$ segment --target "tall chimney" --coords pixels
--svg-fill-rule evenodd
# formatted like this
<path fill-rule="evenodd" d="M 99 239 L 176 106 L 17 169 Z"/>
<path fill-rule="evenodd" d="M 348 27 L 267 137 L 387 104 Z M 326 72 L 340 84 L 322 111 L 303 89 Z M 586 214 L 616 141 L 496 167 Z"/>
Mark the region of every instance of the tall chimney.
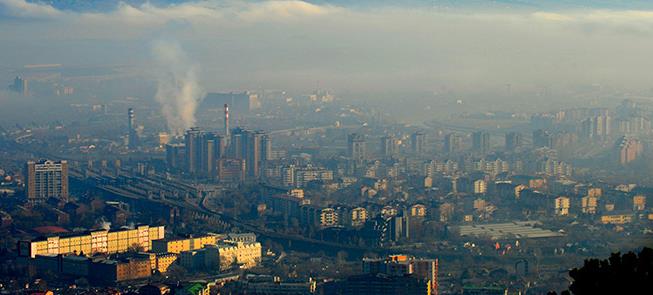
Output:
<path fill-rule="evenodd" d="M 229 116 L 229 109 L 228 104 L 224 104 L 224 122 L 225 134 L 226 140 L 229 140 L 230 136 Z"/>

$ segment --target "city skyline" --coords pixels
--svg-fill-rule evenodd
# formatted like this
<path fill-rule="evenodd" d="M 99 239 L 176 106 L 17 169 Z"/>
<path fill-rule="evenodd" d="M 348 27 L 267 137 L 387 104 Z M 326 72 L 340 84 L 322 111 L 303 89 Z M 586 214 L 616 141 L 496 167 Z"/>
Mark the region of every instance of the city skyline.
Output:
<path fill-rule="evenodd" d="M 419 0 L 397 1 L 300 0 L 0 0 L 0 294 L 49 294 L 176 294 L 345 295 L 388 294 L 433 295 L 630 294 L 651 293 L 653 254 L 653 86 L 650 73 L 653 44 L 653 1 Z"/>

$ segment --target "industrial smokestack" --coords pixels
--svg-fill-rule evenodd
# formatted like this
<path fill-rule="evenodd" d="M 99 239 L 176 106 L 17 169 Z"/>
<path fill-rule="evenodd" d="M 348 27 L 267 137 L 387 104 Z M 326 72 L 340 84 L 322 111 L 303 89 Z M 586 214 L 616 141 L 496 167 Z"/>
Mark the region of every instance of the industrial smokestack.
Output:
<path fill-rule="evenodd" d="M 228 141 L 230 136 L 229 115 L 229 111 L 228 104 L 224 104 L 224 119 L 225 137 Z"/>
<path fill-rule="evenodd" d="M 134 124 L 135 116 L 133 108 L 129 108 L 128 111 L 128 128 L 130 131 L 134 128 Z"/>
<path fill-rule="evenodd" d="M 128 133 L 127 137 L 128 143 L 128 149 L 132 149 L 136 148 L 138 139 L 137 136 L 136 132 L 135 115 L 133 108 L 129 108 L 128 111 Z"/>

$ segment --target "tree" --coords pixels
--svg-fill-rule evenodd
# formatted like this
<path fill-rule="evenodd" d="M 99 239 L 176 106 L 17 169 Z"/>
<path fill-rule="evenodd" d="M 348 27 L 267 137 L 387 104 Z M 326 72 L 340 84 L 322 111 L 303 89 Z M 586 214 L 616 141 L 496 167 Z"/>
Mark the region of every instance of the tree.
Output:
<path fill-rule="evenodd" d="M 170 266 L 167 271 L 166 274 L 170 279 L 174 281 L 178 281 L 183 279 L 187 276 L 188 272 L 188 270 L 179 264 L 175 263 L 171 265 Z"/>
<path fill-rule="evenodd" d="M 619 253 L 613 253 L 610 258 L 605 260 L 593 259 L 586 260 L 582 268 L 575 268 L 568 273 L 573 280 L 569 288 L 572 293 L 576 295 L 593 294 L 653 294 L 653 249 L 646 247 L 638 254 L 631 252 L 622 255 Z"/>

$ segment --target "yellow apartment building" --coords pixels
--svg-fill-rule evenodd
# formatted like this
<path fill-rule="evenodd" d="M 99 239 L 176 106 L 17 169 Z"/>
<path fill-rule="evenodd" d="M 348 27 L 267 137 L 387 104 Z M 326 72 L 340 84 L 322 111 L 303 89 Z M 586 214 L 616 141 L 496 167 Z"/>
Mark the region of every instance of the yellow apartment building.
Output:
<path fill-rule="evenodd" d="M 110 254 L 126 252 L 131 248 L 137 249 L 143 251 L 149 251 L 152 246 L 152 241 L 165 238 L 165 233 L 164 226 L 156 226 L 140 225 L 133 229 L 109 230 L 96 230 L 79 234 L 45 237 L 29 241 L 20 241 L 18 245 L 19 255 L 33 258 L 38 255 L 79 254 L 92 255 L 97 253 L 106 254 Z"/>
<path fill-rule="evenodd" d="M 185 238 L 156 240 L 152 242 L 152 251 L 156 253 L 173 253 L 178 254 L 182 252 L 191 250 L 202 249 L 206 245 L 215 244 L 224 238 L 224 235 L 211 234 L 202 236 Z"/>

